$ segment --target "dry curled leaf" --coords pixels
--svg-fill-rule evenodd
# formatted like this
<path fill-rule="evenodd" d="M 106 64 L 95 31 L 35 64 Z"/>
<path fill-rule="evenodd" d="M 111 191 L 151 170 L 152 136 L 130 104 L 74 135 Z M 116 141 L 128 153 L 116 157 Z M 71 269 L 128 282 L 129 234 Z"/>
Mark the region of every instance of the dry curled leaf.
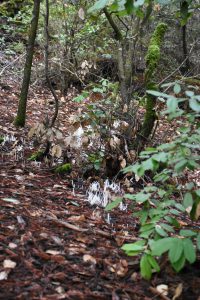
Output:
<path fill-rule="evenodd" d="M 178 285 L 175 290 L 174 296 L 173 296 L 172 300 L 176 300 L 178 298 L 180 298 L 178 297 L 182 294 L 183 288 L 183 284 L 181 283 L 179 284 Z"/>
<path fill-rule="evenodd" d="M 53 157 L 55 157 L 60 158 L 62 154 L 62 148 L 58 145 L 54 145 L 51 150 L 51 153 Z"/>
<path fill-rule="evenodd" d="M 9 269 L 14 269 L 16 266 L 16 262 L 13 261 L 9 259 L 5 259 L 3 262 L 3 267 Z"/>
<path fill-rule="evenodd" d="M 98 263 L 97 262 L 96 260 L 93 256 L 86 254 L 84 255 L 83 256 L 83 260 L 84 262 L 88 262 L 94 264 Z"/>
<path fill-rule="evenodd" d="M 60 251 L 52 250 L 51 251 L 50 249 L 46 251 L 47 254 L 56 255 L 58 255 L 62 253 Z"/>
<path fill-rule="evenodd" d="M 124 158 L 121 162 L 120 160 L 120 165 L 122 169 L 126 167 L 126 160 Z"/>
<path fill-rule="evenodd" d="M 84 20 L 85 18 L 85 13 L 83 8 L 80 8 L 78 12 L 78 15 L 81 20 Z"/>
<path fill-rule="evenodd" d="M 10 270 L 7 270 L 0 272 L 0 281 L 5 280 L 8 278 L 8 273 L 9 275 Z"/>
<path fill-rule="evenodd" d="M 79 216 L 72 216 L 68 218 L 68 221 L 72 221 L 76 222 L 81 221 L 85 221 L 85 215 L 81 215 Z"/>

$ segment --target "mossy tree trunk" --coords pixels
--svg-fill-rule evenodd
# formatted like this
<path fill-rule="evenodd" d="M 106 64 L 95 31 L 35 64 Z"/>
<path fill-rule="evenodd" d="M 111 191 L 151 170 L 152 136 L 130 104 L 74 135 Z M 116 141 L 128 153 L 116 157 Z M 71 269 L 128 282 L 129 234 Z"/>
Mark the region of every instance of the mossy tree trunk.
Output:
<path fill-rule="evenodd" d="M 16 126 L 23 127 L 25 126 L 26 114 L 27 100 L 30 81 L 32 63 L 34 51 L 34 46 L 36 35 L 38 25 L 40 6 L 40 0 L 34 0 L 34 4 L 33 8 L 31 25 L 29 35 L 27 49 L 26 59 L 25 63 L 23 80 L 21 90 L 19 102 L 18 107 L 17 115 L 15 119 L 14 123 Z"/>
<path fill-rule="evenodd" d="M 155 73 L 157 69 L 160 58 L 160 49 L 162 45 L 164 37 L 167 28 L 167 24 L 161 23 L 157 25 L 157 26 L 152 36 L 147 52 L 145 59 L 146 63 L 145 78 L 145 86 L 146 90 L 157 90 L 157 86 L 154 82 Z M 137 136 L 135 145 L 138 151 L 141 151 L 150 135 L 153 129 L 156 118 L 157 118 L 155 110 L 156 101 L 156 97 L 148 94 L 146 96 L 146 110 L 142 127 Z"/>

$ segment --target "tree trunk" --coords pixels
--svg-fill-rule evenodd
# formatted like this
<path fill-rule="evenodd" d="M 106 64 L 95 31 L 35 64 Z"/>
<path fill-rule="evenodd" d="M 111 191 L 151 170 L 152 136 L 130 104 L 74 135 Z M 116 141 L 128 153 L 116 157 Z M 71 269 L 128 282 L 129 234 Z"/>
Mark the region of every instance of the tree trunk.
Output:
<path fill-rule="evenodd" d="M 184 74 L 182 75 L 188 75 L 190 71 L 190 62 L 188 54 L 187 43 L 187 39 L 186 28 L 187 30 L 186 24 L 181 27 L 182 33 L 182 46 L 183 52 L 184 68 L 183 67 L 181 71 L 183 71 Z"/>
<path fill-rule="evenodd" d="M 157 25 L 157 26 L 151 38 L 146 57 L 145 58 L 146 62 L 145 79 L 145 86 L 146 90 L 156 90 L 157 88 L 155 82 L 154 84 L 154 79 L 160 58 L 160 49 L 162 45 L 164 37 L 167 28 L 167 24 L 161 23 Z M 146 110 L 142 127 L 140 131 L 137 136 L 136 140 L 134 144 L 135 148 L 140 152 L 143 148 L 153 129 L 156 118 L 157 118 L 155 110 L 156 101 L 156 97 L 148 94 L 146 96 Z"/>
<path fill-rule="evenodd" d="M 16 126 L 25 127 L 26 113 L 27 99 L 30 81 L 32 63 L 34 51 L 34 46 L 36 35 L 38 24 L 39 15 L 40 7 L 40 0 L 34 0 L 34 5 L 33 9 L 32 16 L 31 26 L 29 34 L 27 50 L 25 65 L 24 70 L 24 75 L 21 90 L 19 102 L 18 107 L 17 115 L 15 119 L 14 123 Z"/>
<path fill-rule="evenodd" d="M 129 105 L 131 99 L 133 87 L 132 88 L 133 66 L 132 60 L 133 58 L 133 54 L 134 50 L 133 41 L 127 41 L 123 36 L 120 30 L 111 15 L 105 7 L 103 10 L 106 17 L 114 32 L 116 41 L 118 42 L 118 50 L 117 57 L 118 69 L 118 73 L 120 85 L 120 90 L 122 101 L 122 106 L 127 105 Z"/>

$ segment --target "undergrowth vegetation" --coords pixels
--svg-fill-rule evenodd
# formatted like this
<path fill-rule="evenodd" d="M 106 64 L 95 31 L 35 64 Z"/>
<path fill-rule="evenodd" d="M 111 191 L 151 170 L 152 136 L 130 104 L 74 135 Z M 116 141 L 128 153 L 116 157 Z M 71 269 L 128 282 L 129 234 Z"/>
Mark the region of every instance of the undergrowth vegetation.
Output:
<path fill-rule="evenodd" d="M 153 181 L 143 188 L 136 194 L 125 194 L 123 198 L 132 200 L 133 203 L 140 205 L 140 210 L 132 214 L 139 218 L 140 225 L 139 234 L 140 240 L 132 244 L 125 244 L 122 248 L 128 255 L 133 256 L 142 254 L 140 263 L 141 273 L 144 278 L 150 279 L 153 271 L 159 272 L 160 268 L 156 258 L 167 252 L 170 261 L 173 267 L 177 272 L 181 270 L 187 262 L 192 263 L 196 260 L 196 251 L 200 249 L 200 234 L 196 228 L 191 225 L 191 229 L 180 229 L 180 224 L 177 218 L 181 218 L 185 215 L 190 217 L 192 221 L 198 220 L 200 213 L 200 189 L 194 182 L 187 179 L 187 172 L 198 170 L 200 166 L 200 154 L 199 150 L 200 138 L 200 129 L 199 125 L 200 109 L 200 96 L 191 91 L 185 91 L 185 97 L 179 98 L 177 94 L 181 93 L 181 88 L 179 84 L 175 83 L 174 88 L 175 95 L 168 94 L 152 91 L 147 91 L 148 93 L 158 97 L 163 100 L 167 100 L 167 109 L 162 113 L 168 116 L 169 120 L 177 119 L 179 125 L 176 134 L 171 142 L 166 144 L 162 144 L 155 148 L 148 148 L 140 153 L 139 162 L 125 168 L 123 172 L 128 173 L 132 172 L 140 178 L 150 171 L 154 174 Z M 107 211 L 119 205 L 120 200 L 119 198 L 107 205 Z M 178 106 L 183 102 L 188 102 L 190 111 L 186 112 Z"/>
<path fill-rule="evenodd" d="M 28 140 L 31 150 L 27 159 L 28 163 L 39 162 L 56 174 L 73 180 L 81 178 L 86 181 L 88 202 L 92 205 L 104 207 L 106 212 L 112 213 L 113 208 L 119 207 L 126 217 L 127 210 L 133 211 L 133 216 L 139 223 L 138 240 L 134 243 L 126 243 L 121 248 L 128 256 L 139 256 L 141 276 L 149 280 L 155 272 L 159 272 L 163 263 L 169 261 L 175 271 L 180 272 L 187 263 L 195 263 L 200 246 L 200 236 L 198 222 L 200 215 L 200 184 L 191 176 L 200 170 L 200 124 L 199 66 L 196 52 L 199 48 L 198 25 L 195 18 L 199 16 L 199 1 L 102 1 L 52 1 L 48 12 L 48 1 L 40 1 L 40 15 L 38 21 L 37 37 L 31 41 L 35 46 L 34 61 L 30 63 L 29 76 L 32 68 L 31 84 L 27 83 L 26 92 L 31 87 L 32 95 L 37 93 L 36 89 L 49 89 L 48 100 L 42 101 L 40 118 L 29 127 Z M 14 0 L 0 6 L 0 14 L 4 16 L 1 22 L 1 55 L 2 75 L 12 68 L 20 56 L 33 55 L 26 46 L 31 34 L 31 19 L 32 1 L 26 1 L 27 6 L 13 7 Z M 19 145 L 15 139 L 0 134 L 0 150 L 10 141 L 16 150 L 13 154 L 17 160 L 24 160 L 23 142 Z M 22 60 L 15 69 L 20 71 L 20 76 L 14 68 L 15 81 L 22 80 Z M 26 102 L 21 113 L 19 105 L 17 119 L 23 115 L 25 124 L 26 110 Z M 190 227 L 184 227 L 184 219 L 189 218 Z M 5 7 L 11 3 L 10 13 L 5 13 Z M 187 36 L 187 27 L 195 35 Z M 179 45 L 175 44 L 174 37 L 177 33 Z M 2 80 L 1 85 L 5 88 L 8 84 Z M 62 108 L 66 114 L 62 120 Z"/>

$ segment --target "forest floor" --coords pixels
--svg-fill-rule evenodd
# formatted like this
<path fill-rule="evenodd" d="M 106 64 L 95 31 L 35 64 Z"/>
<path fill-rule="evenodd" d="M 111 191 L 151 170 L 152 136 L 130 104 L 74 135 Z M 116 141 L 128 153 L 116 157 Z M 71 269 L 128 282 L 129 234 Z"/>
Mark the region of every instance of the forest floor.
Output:
<path fill-rule="evenodd" d="M 38 166 L 26 160 L 31 154 L 30 144 L 27 140 L 28 129 L 37 121 L 41 119 L 47 98 L 52 98 L 46 90 L 30 91 L 27 116 L 27 127 L 23 129 L 16 129 L 12 124 L 17 108 L 19 93 L 16 83 L 10 78 L 0 88 L 0 106 L 1 110 L 0 121 L 0 136 L 16 137 L 3 146 L 0 151 L 0 300 L 22 299 L 54 300 L 58 299 L 95 300 L 131 300 L 170 299 L 195 300 L 200 299 L 200 260 L 191 266 L 186 266 L 181 273 L 176 274 L 166 262 L 162 267 L 160 273 L 153 276 L 152 280 L 148 282 L 142 279 L 139 272 L 139 259 L 135 257 L 127 257 L 120 249 L 123 243 L 136 241 L 138 227 L 130 212 L 125 213 L 117 209 L 112 212 L 112 224 L 107 223 L 105 211 L 100 208 L 91 207 L 83 190 L 78 190 L 73 191 L 70 177 L 56 175 L 45 166 Z M 62 126 L 66 126 L 67 115 L 70 107 L 63 108 L 59 115 Z M 169 291 L 168 296 L 160 295 L 155 288 L 161 284 L 168 285 Z M 16 146 L 23 146 L 23 156 L 16 159 Z"/>

